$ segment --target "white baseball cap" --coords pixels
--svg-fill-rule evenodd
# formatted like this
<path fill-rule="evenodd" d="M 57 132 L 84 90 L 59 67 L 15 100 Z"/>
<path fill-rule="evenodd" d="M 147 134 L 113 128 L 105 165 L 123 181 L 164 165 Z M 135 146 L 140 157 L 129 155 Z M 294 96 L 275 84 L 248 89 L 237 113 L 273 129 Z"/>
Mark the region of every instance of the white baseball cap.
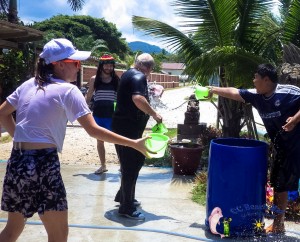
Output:
<path fill-rule="evenodd" d="M 80 61 L 85 60 L 91 55 L 91 51 L 82 51 L 76 50 L 72 43 L 68 40 L 63 38 L 59 38 L 57 39 L 53 39 L 46 44 L 45 45 L 43 49 L 43 52 L 38 56 L 41 58 L 45 59 L 45 63 L 48 64 L 61 60 L 65 59 L 78 60 Z"/>

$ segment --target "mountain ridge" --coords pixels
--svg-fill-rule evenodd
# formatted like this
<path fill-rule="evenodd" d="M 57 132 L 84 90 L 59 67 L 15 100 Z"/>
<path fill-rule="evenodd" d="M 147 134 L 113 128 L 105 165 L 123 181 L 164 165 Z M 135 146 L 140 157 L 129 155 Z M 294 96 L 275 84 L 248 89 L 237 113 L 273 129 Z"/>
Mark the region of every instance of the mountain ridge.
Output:
<path fill-rule="evenodd" d="M 159 46 L 149 44 L 145 42 L 139 41 L 132 41 L 134 42 L 129 42 L 128 45 L 132 52 L 140 51 L 146 53 L 160 53 L 162 52 L 162 48 L 158 47 Z"/>

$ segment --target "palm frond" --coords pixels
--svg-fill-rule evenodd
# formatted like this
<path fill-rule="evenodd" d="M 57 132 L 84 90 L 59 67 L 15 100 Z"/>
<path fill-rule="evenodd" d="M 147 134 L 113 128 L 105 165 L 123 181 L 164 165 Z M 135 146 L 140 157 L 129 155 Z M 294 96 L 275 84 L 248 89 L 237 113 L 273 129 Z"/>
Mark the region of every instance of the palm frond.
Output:
<path fill-rule="evenodd" d="M 196 55 L 200 55 L 202 53 L 200 47 L 190 38 L 182 32 L 175 28 L 165 23 L 155 20 L 148 18 L 137 16 L 133 16 L 132 19 L 133 26 L 138 30 L 142 30 L 148 35 L 154 36 L 162 39 L 162 43 L 166 44 L 167 47 L 174 51 L 178 52 L 182 51 L 192 53 Z"/>
<path fill-rule="evenodd" d="M 280 61 L 282 54 L 281 55 L 282 49 L 280 38 L 282 30 L 282 26 L 280 24 L 277 19 L 275 19 L 273 15 L 269 14 L 267 14 L 262 17 L 260 24 L 257 28 L 259 31 L 259 35 L 257 35 L 255 39 L 254 37 L 255 42 L 253 43 L 252 44 L 248 50 L 263 56 L 267 56 L 268 58 L 273 60 L 276 62 Z"/>
<path fill-rule="evenodd" d="M 9 0 L 0 0 L 0 13 L 4 13 L 7 14 L 8 12 L 8 4 Z"/>
<path fill-rule="evenodd" d="M 221 66 L 225 69 L 226 76 L 225 77 L 228 81 L 230 86 L 246 86 L 250 84 L 252 79 L 253 72 L 249 70 L 254 71 L 258 64 L 266 62 L 270 62 L 269 61 L 258 55 L 248 52 L 244 49 L 233 46 L 226 46 L 224 47 L 216 47 L 209 51 L 204 53 L 200 56 L 196 58 L 187 65 L 186 72 L 193 73 L 197 79 L 197 81 L 206 84 L 210 77 L 215 73 L 217 69 Z"/>
<path fill-rule="evenodd" d="M 73 11 L 76 11 L 81 10 L 85 2 L 85 0 L 68 0 L 68 2 L 70 5 Z"/>
<path fill-rule="evenodd" d="M 97 50 L 104 51 L 109 51 L 109 49 L 107 45 L 107 42 L 105 40 L 101 39 L 97 39 L 97 40 L 93 42 L 94 45 L 92 49 L 91 50 L 92 53 Z"/>
<path fill-rule="evenodd" d="M 238 46 L 242 46 L 247 49 L 253 47 L 253 46 L 261 36 L 261 31 L 259 27 L 261 23 L 262 18 L 268 13 L 270 13 L 274 4 L 273 0 L 237 0 L 238 2 L 239 22 L 236 33 L 236 43 Z"/>
<path fill-rule="evenodd" d="M 178 15 L 184 17 L 185 20 L 181 22 L 181 26 L 190 28 L 195 27 L 194 32 L 201 32 L 201 35 L 196 35 L 198 39 L 206 48 L 210 48 L 217 45 L 221 46 L 228 45 L 232 45 L 232 34 L 234 29 L 236 28 L 238 17 L 236 9 L 236 0 L 231 1 L 217 0 L 209 0 L 205 1 L 193 0 L 176 0 L 173 5 L 175 6 L 176 12 Z"/>
<path fill-rule="evenodd" d="M 293 0 L 277 0 L 279 3 L 279 10 L 281 22 L 282 21 L 284 22 L 289 10 L 289 8 Z"/>
<path fill-rule="evenodd" d="M 282 40 L 284 44 L 292 43 L 296 45 L 296 46 L 300 46 L 300 1 L 296 0 L 298 1 L 292 1 L 288 9 L 288 12 L 285 19 L 283 26 L 284 31 L 282 36 Z"/>

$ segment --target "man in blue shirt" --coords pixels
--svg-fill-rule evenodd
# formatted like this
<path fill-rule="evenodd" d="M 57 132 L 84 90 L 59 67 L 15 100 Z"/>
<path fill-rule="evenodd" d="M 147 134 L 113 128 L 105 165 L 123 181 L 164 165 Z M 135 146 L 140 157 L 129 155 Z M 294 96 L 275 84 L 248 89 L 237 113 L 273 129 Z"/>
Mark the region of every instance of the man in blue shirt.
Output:
<path fill-rule="evenodd" d="M 300 125 L 298 124 L 300 120 L 300 88 L 292 85 L 282 85 L 278 83 L 277 71 L 271 64 L 262 64 L 258 66 L 253 82 L 256 89 L 238 89 L 231 87 L 209 87 L 210 91 L 210 95 L 215 94 L 220 96 L 238 101 L 252 104 L 258 111 L 264 123 L 266 129 L 276 151 L 276 155 L 274 163 L 272 164 L 270 180 L 275 192 L 274 197 L 274 205 L 282 212 L 276 213 L 273 224 L 266 228 L 266 233 L 284 233 L 284 218 L 288 200 L 288 191 L 298 190 L 298 183 L 300 175 Z"/>

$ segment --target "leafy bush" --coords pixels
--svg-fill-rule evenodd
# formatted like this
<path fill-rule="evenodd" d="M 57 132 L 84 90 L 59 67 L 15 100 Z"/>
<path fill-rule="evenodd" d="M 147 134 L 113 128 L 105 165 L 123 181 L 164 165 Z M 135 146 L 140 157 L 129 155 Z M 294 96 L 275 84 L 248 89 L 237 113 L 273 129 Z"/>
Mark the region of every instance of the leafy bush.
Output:
<path fill-rule="evenodd" d="M 218 138 L 222 136 L 222 132 L 221 130 L 216 128 L 213 126 L 208 126 L 202 133 L 200 137 L 197 142 L 203 146 L 203 150 L 201 160 L 200 165 L 204 170 L 208 165 L 209 150 L 210 146 L 211 140 Z"/>

